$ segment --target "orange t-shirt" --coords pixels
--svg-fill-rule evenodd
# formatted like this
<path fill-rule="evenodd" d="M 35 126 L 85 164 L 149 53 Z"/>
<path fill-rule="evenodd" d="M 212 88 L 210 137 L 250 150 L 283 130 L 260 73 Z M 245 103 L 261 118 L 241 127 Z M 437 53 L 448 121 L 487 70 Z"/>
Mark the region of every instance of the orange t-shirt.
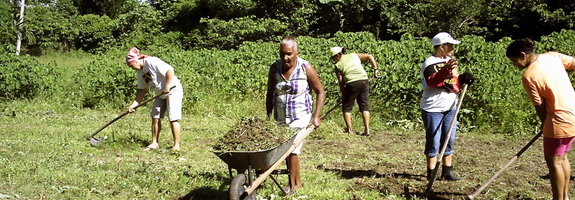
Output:
<path fill-rule="evenodd" d="M 570 69 L 575 61 L 573 57 L 555 52 L 549 52 L 538 55 L 537 59 L 527 67 L 522 77 L 522 84 L 529 97 L 532 104 L 536 106 L 545 103 L 547 113 L 543 128 L 543 136 L 549 138 L 563 138 L 575 136 L 575 91 L 567 74 L 566 69 Z"/>

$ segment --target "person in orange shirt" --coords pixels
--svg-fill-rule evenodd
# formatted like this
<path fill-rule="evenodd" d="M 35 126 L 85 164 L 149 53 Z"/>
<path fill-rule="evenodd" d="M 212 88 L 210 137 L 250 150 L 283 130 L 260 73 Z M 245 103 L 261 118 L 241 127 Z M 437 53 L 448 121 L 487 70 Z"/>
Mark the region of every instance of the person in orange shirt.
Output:
<path fill-rule="evenodd" d="M 571 70 L 575 69 L 575 58 L 567 55 L 556 52 L 548 52 L 541 54 L 534 54 L 535 46 L 533 41 L 529 39 L 520 39 L 514 41 L 507 47 L 506 56 L 521 70 L 525 69 L 522 78 L 522 84 L 531 102 L 534 106 L 537 114 L 542 123 L 544 156 L 549 170 L 552 191 L 554 200 L 564 200 L 568 199 L 568 191 L 570 176 L 570 164 L 567 155 L 575 136 L 575 91 L 566 70 Z"/>

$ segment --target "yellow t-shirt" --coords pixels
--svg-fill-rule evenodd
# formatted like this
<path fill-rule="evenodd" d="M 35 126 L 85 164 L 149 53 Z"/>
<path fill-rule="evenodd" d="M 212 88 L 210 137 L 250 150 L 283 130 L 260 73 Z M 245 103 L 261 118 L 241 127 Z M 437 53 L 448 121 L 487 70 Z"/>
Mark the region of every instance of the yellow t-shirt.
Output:
<path fill-rule="evenodd" d="M 354 53 L 352 53 L 348 54 L 342 55 L 340 59 L 336 64 L 337 69 L 342 73 L 343 78 L 343 82 L 346 84 L 356 81 L 361 80 L 365 80 L 369 79 L 367 73 L 363 67 L 360 59 L 358 55 Z"/>
<path fill-rule="evenodd" d="M 522 78 L 522 84 L 529 97 L 532 104 L 536 106 L 545 103 L 547 113 L 543 129 L 543 133 L 544 137 L 553 138 L 563 138 L 575 136 L 575 90 L 574 90 L 566 70 L 569 69 L 574 61 L 574 58 L 557 52 L 548 52 L 538 55 L 537 59 L 526 68 Z"/>

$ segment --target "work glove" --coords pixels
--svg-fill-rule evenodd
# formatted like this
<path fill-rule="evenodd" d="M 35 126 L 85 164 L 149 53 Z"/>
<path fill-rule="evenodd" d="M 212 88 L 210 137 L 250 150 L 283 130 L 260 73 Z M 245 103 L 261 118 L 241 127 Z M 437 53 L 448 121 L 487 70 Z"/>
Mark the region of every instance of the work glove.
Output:
<path fill-rule="evenodd" d="M 460 74 L 458 77 L 459 82 L 462 84 L 472 85 L 475 80 L 475 77 L 470 73 L 462 73 L 464 74 Z"/>

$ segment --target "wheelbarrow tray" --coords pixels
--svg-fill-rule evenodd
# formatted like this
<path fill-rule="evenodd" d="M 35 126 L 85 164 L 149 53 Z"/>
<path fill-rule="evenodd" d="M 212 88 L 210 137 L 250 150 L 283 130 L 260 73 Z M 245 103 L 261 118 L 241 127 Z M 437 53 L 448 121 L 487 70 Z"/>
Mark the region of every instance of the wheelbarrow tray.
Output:
<path fill-rule="evenodd" d="M 253 169 L 268 169 L 273 165 L 289 150 L 295 139 L 297 135 L 297 131 L 292 137 L 281 144 L 275 147 L 270 148 L 265 150 L 257 151 L 214 151 L 213 153 L 215 154 L 231 168 L 235 169 L 239 171 L 244 171 L 250 167 Z"/>

